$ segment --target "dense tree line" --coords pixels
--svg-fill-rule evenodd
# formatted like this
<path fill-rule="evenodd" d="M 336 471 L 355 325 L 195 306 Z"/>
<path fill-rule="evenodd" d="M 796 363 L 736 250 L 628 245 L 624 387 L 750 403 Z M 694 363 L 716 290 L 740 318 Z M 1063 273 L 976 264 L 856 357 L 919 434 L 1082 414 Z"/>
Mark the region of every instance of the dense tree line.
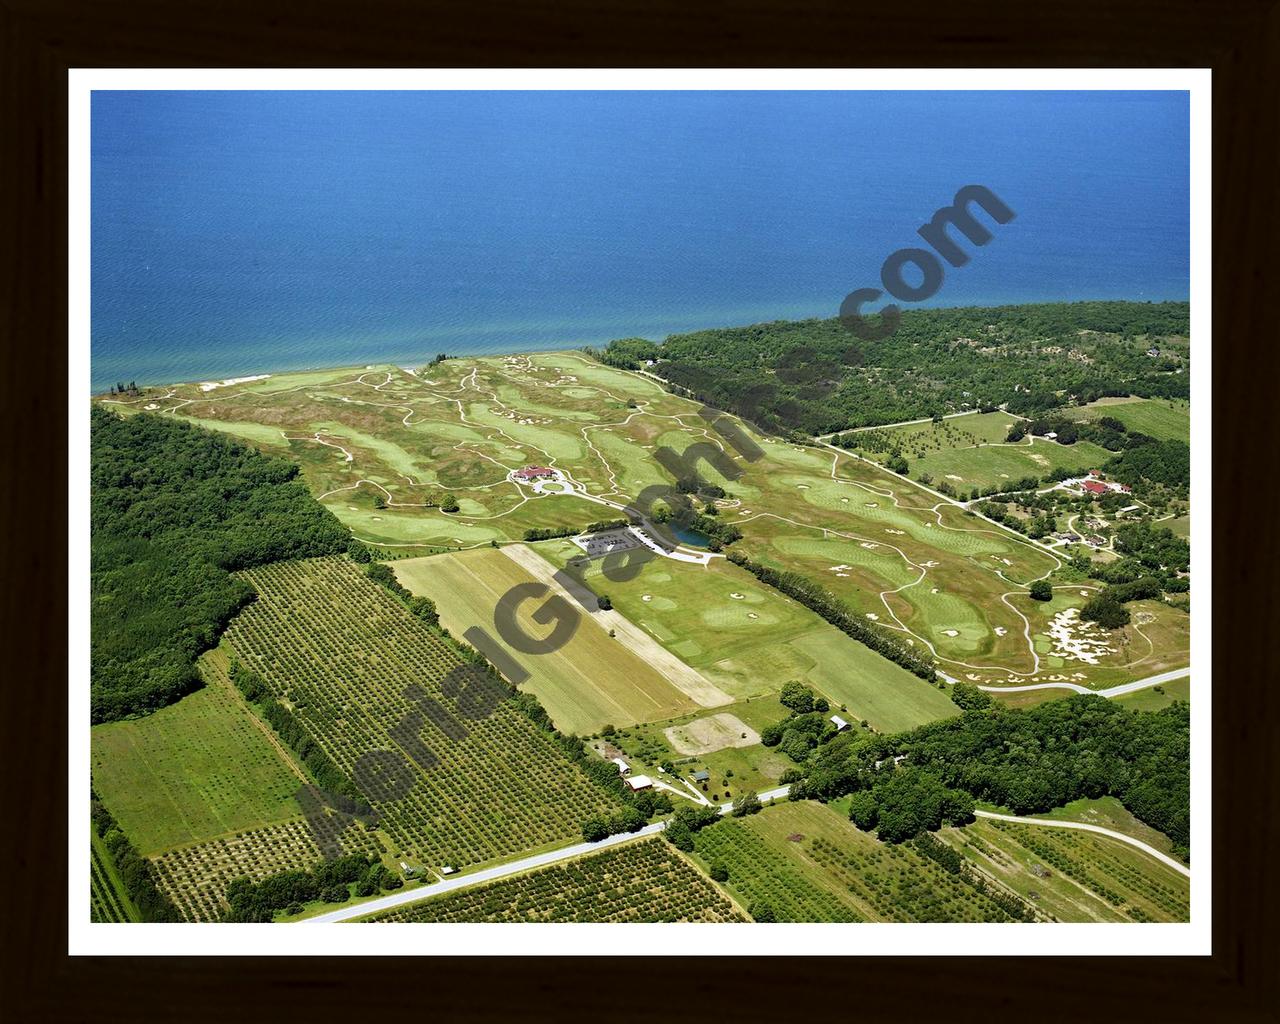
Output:
<path fill-rule="evenodd" d="M 1185 338 L 1189 333 L 1188 303 L 1140 303 L 1107 301 L 979 308 L 907 310 L 891 337 L 869 341 L 859 340 L 835 320 L 783 321 L 669 336 L 660 346 L 637 338 L 618 340 L 594 355 L 607 364 L 636 370 L 652 359 L 652 371 L 680 393 L 738 414 L 769 432 L 814 434 L 935 416 L 947 411 L 998 406 L 1031 417 L 1073 400 L 1081 404 L 1108 395 L 1132 394 L 1147 397 L 1188 397 L 1189 375 L 1186 357 L 1173 355 L 1157 360 L 1145 355 L 1151 340 Z"/>
<path fill-rule="evenodd" d="M 791 789 L 792 799 L 826 799 L 870 790 L 878 810 L 884 809 L 874 790 L 897 756 L 904 759 L 897 772 L 930 776 L 945 789 L 962 791 L 975 799 L 1010 808 L 1016 814 L 1043 812 L 1076 799 L 1114 795 L 1140 820 L 1166 834 L 1185 857 L 1190 841 L 1189 705 L 1179 702 L 1155 712 L 1136 711 L 1094 695 L 1078 695 L 1027 709 L 1007 709 L 996 705 L 890 737 L 841 734 L 814 750 Z M 922 790 L 918 817 L 932 821 L 937 789 Z M 915 785 L 887 791 L 910 802 Z"/>
<path fill-rule="evenodd" d="M 932 661 L 921 655 L 889 635 L 888 631 L 873 625 L 855 613 L 843 602 L 819 584 L 796 572 L 777 570 L 751 560 L 739 551 L 735 551 L 726 556 L 730 561 L 752 573 L 759 579 L 802 604 L 839 629 L 878 653 L 928 681 L 936 681 L 936 672 Z"/>
<path fill-rule="evenodd" d="M 91 816 L 92 826 L 114 862 L 127 894 L 136 907 L 143 922 L 181 922 L 182 917 L 178 910 L 156 885 L 149 862 L 137 852 L 106 807 L 94 794 L 91 798 Z"/>
<path fill-rule="evenodd" d="M 582 528 L 568 526 L 564 527 L 532 528 L 526 530 L 523 535 L 523 541 L 534 541 L 575 536 L 623 528 L 629 525 L 629 520 L 624 518 L 612 520 L 593 522 Z"/>
<path fill-rule="evenodd" d="M 252 589 L 229 573 L 274 561 L 330 554 L 346 549 L 350 532 L 308 493 L 293 462 L 264 456 L 255 449 L 172 418 L 141 414 L 125 418 L 96 405 L 91 412 L 91 714 L 96 723 L 151 711 L 176 700 L 200 685 L 194 658 L 215 644 L 226 624 L 253 596 Z"/>
<path fill-rule="evenodd" d="M 310 772 L 317 785 L 331 793 L 344 796 L 358 804 L 360 813 L 366 813 L 370 810 L 367 800 L 352 780 L 343 772 L 311 737 L 292 712 L 273 698 L 265 682 L 260 676 L 233 660 L 230 667 L 230 678 L 248 702 L 257 705 L 263 717 Z"/>
<path fill-rule="evenodd" d="M 246 877 L 237 878 L 228 885 L 225 896 L 230 908 L 221 920 L 231 923 L 271 923 L 279 910 L 299 914 L 306 903 L 321 899 L 331 903 L 343 903 L 351 898 L 350 884 L 356 883 L 356 896 L 372 895 L 382 889 L 402 888 L 402 879 L 371 856 L 354 854 L 319 863 L 308 871 L 295 870 L 283 872 L 267 877 L 256 883 Z"/>

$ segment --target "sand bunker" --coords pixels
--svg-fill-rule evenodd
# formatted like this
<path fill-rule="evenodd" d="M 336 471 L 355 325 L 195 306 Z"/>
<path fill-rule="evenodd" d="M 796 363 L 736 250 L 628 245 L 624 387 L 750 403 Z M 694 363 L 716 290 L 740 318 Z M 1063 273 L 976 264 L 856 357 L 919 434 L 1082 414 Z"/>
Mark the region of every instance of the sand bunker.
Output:
<path fill-rule="evenodd" d="M 1085 624 L 1079 617 L 1079 608 L 1067 608 L 1055 615 L 1049 623 L 1047 634 L 1054 644 L 1049 656 L 1078 661 L 1091 665 L 1097 665 L 1101 657 L 1112 652 L 1107 632 L 1093 624 Z"/>
<path fill-rule="evenodd" d="M 959 481 L 963 482 L 963 477 L 953 474 L 946 474 L 946 478 L 952 480 Z"/>
<path fill-rule="evenodd" d="M 732 592 L 729 596 L 733 599 L 740 600 L 744 599 L 745 595 L 736 592 Z"/>
<path fill-rule="evenodd" d="M 878 621 L 879 617 L 876 613 L 866 613 L 866 618 L 874 621 Z"/>
<path fill-rule="evenodd" d="M 652 595 L 648 594 L 644 594 L 641 599 L 645 602 L 648 602 L 652 600 Z"/>
<path fill-rule="evenodd" d="M 886 528 L 886 532 L 890 534 L 897 535 L 904 535 L 905 531 L 897 529 L 891 528 Z"/>
<path fill-rule="evenodd" d="M 950 629 L 942 629 L 941 631 L 943 634 L 953 638 L 959 636 L 960 634 L 958 630 Z"/>
<path fill-rule="evenodd" d="M 204 382 L 199 385 L 201 391 L 207 392 L 218 388 L 270 378 L 271 374 L 259 374 L 261 375 L 248 376 L 228 379 L 217 382 Z"/>
<path fill-rule="evenodd" d="M 748 618 L 751 619 L 758 619 L 758 615 L 755 613 L 749 612 L 748 614 Z"/>
<path fill-rule="evenodd" d="M 1006 627 L 998 626 L 993 630 L 998 637 L 1002 637 L 1006 635 L 1008 631 Z"/>
<path fill-rule="evenodd" d="M 705 754 L 732 747 L 746 747 L 760 742 L 760 735 L 732 714 L 718 713 L 683 725 L 673 726 L 664 730 L 664 734 L 675 750 L 684 756 Z"/>

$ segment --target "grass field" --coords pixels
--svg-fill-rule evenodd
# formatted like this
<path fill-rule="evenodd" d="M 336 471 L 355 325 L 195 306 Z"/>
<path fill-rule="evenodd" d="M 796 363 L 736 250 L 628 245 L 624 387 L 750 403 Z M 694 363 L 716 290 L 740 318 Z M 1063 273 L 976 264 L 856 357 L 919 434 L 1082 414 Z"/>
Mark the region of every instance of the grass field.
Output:
<path fill-rule="evenodd" d="M 946 829 L 939 835 L 978 865 L 1058 920 L 1071 922 L 1162 921 L 1184 921 L 1189 919 L 1189 879 L 1123 842 L 1084 832 L 981 819 L 960 829 Z"/>
<path fill-rule="evenodd" d="M 606 923 L 655 922 L 727 922 L 744 920 L 741 914 L 719 890 L 660 837 L 627 844 L 517 876 L 419 902 L 363 919 L 371 923 L 552 922 Z"/>
<path fill-rule="evenodd" d="M 106 923 L 134 922 L 142 919 L 127 893 L 114 862 L 95 830 L 91 828 L 90 871 L 91 921 Z"/>
<path fill-rule="evenodd" d="M 875 431 L 899 447 L 909 464 L 909 475 L 916 479 L 928 474 L 934 486 L 946 481 L 960 493 L 1030 476 L 1040 478 L 1056 468 L 1087 469 L 1102 465 L 1111 453 L 1087 441 L 1065 446 L 1044 438 L 1029 436 L 1021 442 L 1006 443 L 1005 438 L 1013 425 L 1020 422 L 1020 418 L 1006 413 L 995 412 L 946 419 L 941 423 L 912 424 Z M 889 457 L 888 453 L 865 451 L 865 455 L 882 463 Z"/>
<path fill-rule="evenodd" d="M 225 656 L 212 651 L 200 661 L 205 686 L 174 704 L 143 718 L 94 726 L 90 732 L 94 785 L 128 837 L 144 857 L 166 849 L 299 817 L 301 812 L 294 796 L 301 782 L 296 770 L 269 738 L 225 676 Z"/>
<path fill-rule="evenodd" d="M 1080 799 L 1048 812 L 1036 814 L 1037 817 L 1080 822 L 1101 826 L 1130 836 L 1166 854 L 1173 855 L 1173 844 L 1166 835 L 1138 820 L 1117 798 L 1108 796 L 1094 799 Z"/>
<path fill-rule="evenodd" d="M 704 566 L 657 558 L 645 563 L 635 578 L 621 583 L 605 579 L 599 559 L 583 567 L 575 564 L 582 552 L 568 543 L 538 544 L 538 551 L 598 593 L 606 593 L 619 611 L 726 693 L 742 699 L 776 693 L 787 680 L 800 679 L 827 695 L 835 707 L 843 706 L 885 732 L 902 730 L 957 713 L 954 704 L 939 690 L 843 634 L 801 605 L 761 583 L 744 570 L 721 559 Z"/>
<path fill-rule="evenodd" d="M 829 806 L 805 801 L 776 804 L 748 818 L 728 818 L 696 834 L 696 857 L 702 865 L 724 864 L 730 874 L 726 886 L 744 907 L 768 903 L 779 921 L 811 922 L 906 921 L 1008 921 L 1011 917 L 995 901 L 958 875 L 951 874 L 908 844 L 890 846 L 859 830 Z"/>
<path fill-rule="evenodd" d="M 532 677 L 520 687 L 534 692 L 559 728 L 566 733 L 593 734 L 606 724 L 626 725 L 676 717 L 694 709 L 696 704 L 587 615 L 580 615 L 575 633 L 563 647 L 546 654 L 516 653 L 516 658 Z M 413 593 L 431 597 L 440 608 L 442 624 L 459 638 L 469 626 L 479 626 L 497 640 L 493 610 L 510 587 L 534 581 L 531 575 L 499 549 L 483 548 L 476 550 L 391 563 L 401 583 Z M 530 637 L 545 637 L 549 627 L 535 623 L 531 616 L 546 599 L 526 601 L 518 610 L 517 622 Z"/>
<path fill-rule="evenodd" d="M 1128 431 L 1145 434 L 1159 439 L 1189 441 L 1190 431 L 1190 403 L 1184 400 L 1130 398 L 1126 399 L 1103 399 L 1087 406 L 1071 408 L 1066 411 L 1069 417 L 1078 421 L 1095 421 L 1104 416 L 1112 417 L 1124 424 Z"/>
<path fill-rule="evenodd" d="M 1125 706 L 1137 710 L 1158 710 L 1176 701 L 1190 701 L 1191 697 L 1190 689 L 1191 677 L 1187 676 L 1156 687 L 1151 687 L 1122 695 L 1114 699 Z"/>
<path fill-rule="evenodd" d="M 406 794 L 373 801 L 398 860 L 402 855 L 425 865 L 462 867 L 577 835 L 583 818 L 612 811 L 616 802 L 572 764 L 549 737 L 506 700 L 478 719 L 458 710 L 468 691 L 443 693 L 444 676 L 463 662 L 451 647 L 345 557 L 273 564 L 244 574 L 260 595 L 232 624 L 225 638 L 242 662 L 263 676 L 275 696 L 291 705 L 298 720 L 340 769 L 354 778 L 357 760 L 384 750 L 406 768 L 413 783 Z M 414 712 L 409 731 L 421 748 L 401 735 L 401 724 Z"/>

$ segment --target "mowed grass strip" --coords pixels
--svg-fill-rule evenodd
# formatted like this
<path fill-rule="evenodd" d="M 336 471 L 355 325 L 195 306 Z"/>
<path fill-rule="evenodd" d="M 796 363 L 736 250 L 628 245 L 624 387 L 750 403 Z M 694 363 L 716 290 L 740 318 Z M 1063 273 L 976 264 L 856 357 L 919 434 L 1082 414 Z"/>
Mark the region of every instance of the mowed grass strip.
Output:
<path fill-rule="evenodd" d="M 1090 405 L 1067 410 L 1067 415 L 1074 420 L 1095 422 L 1104 416 L 1113 418 L 1124 424 L 1128 431 L 1145 434 L 1159 439 L 1189 441 L 1190 427 L 1190 402 L 1165 399 L 1146 399 L 1108 400 L 1104 399 Z"/>
<path fill-rule="evenodd" d="M 697 706 L 666 679 L 583 614 L 573 635 L 563 647 L 545 654 L 511 653 L 532 676 L 522 687 L 536 694 L 561 731 L 583 734 L 595 733 L 606 724 L 624 725 L 668 719 L 694 710 Z M 480 549 L 391 562 L 400 582 L 413 593 L 430 597 L 437 604 L 443 625 L 459 638 L 469 626 L 479 626 L 499 641 L 493 613 L 501 597 L 513 586 L 533 581 L 533 576 L 497 549 Z M 545 598 L 526 601 L 517 610 L 517 622 L 530 637 L 544 637 L 549 627 L 534 622 L 531 616 L 545 602 Z"/>
<path fill-rule="evenodd" d="M 205 688 L 143 718 L 98 725 L 91 730 L 92 771 L 95 788 L 136 848 L 145 855 L 239 831 L 298 818 L 301 813 L 294 796 L 301 782 L 291 766 L 269 739 L 224 675 L 225 657 L 213 651 L 200 662 Z"/>

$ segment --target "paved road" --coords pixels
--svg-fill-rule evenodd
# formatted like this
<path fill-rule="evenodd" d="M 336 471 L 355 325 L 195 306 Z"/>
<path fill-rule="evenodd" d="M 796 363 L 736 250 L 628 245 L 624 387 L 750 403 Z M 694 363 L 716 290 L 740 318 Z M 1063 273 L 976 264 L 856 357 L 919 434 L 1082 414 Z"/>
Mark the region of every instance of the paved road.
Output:
<path fill-rule="evenodd" d="M 980 685 L 978 689 L 989 692 L 1010 693 L 1049 689 L 1066 689 L 1082 694 L 1092 694 L 1111 698 L 1175 680 L 1190 675 L 1191 667 L 1184 667 L 1105 689 L 1090 689 L 1075 683 L 1063 682 L 1053 682 L 1015 686 L 996 686 Z"/>
<path fill-rule="evenodd" d="M 1099 826 L 1078 822 L 1006 815 L 978 810 L 976 816 L 983 818 L 1019 823 L 1081 830 L 1100 834 L 1125 843 L 1139 849 L 1187 877 L 1191 878 L 1191 871 L 1185 864 L 1126 834 Z"/>
<path fill-rule="evenodd" d="M 505 864 L 446 879 L 427 886 L 411 888 L 357 904 L 343 907 L 303 920 L 301 924 L 342 922 L 492 881 L 660 833 L 665 828 L 665 822 L 656 822 L 645 826 L 634 833 L 622 833 L 594 843 L 585 842 L 531 856 Z M 976 810 L 977 817 L 1053 827 L 1071 828 L 1101 834 L 1136 847 L 1189 878 L 1190 870 L 1185 865 L 1135 838 L 1116 831 L 1084 823 L 1005 815 Z M 787 797 L 790 787 L 782 786 L 757 794 L 763 804 Z M 721 815 L 730 814 L 732 803 L 718 804 Z"/>

